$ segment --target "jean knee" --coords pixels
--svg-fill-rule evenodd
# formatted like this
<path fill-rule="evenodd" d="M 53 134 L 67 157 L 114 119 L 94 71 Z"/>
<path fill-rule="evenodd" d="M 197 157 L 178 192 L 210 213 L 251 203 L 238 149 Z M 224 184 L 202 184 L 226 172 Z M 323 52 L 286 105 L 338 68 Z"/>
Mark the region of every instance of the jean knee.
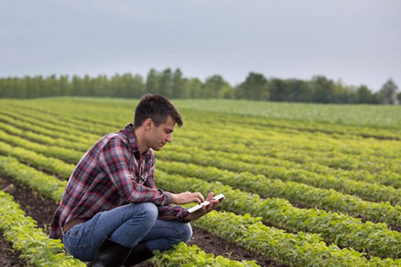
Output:
<path fill-rule="evenodd" d="M 135 204 L 138 205 L 141 209 L 141 213 L 146 217 L 147 221 L 155 223 L 158 217 L 158 209 L 156 205 L 152 203 L 148 202 L 143 203 Z"/>
<path fill-rule="evenodd" d="M 185 242 L 186 243 L 190 240 L 193 234 L 192 228 L 190 224 L 188 223 L 184 223 L 182 224 L 181 235 L 181 241 Z"/>

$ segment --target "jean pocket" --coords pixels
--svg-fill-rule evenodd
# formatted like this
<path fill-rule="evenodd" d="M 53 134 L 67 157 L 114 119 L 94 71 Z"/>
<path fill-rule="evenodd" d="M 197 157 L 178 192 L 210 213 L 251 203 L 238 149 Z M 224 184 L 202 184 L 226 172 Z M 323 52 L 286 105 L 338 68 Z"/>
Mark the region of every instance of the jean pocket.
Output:
<path fill-rule="evenodd" d="M 91 260 L 96 250 L 96 246 L 88 232 L 83 230 L 78 227 L 74 228 L 75 226 L 65 233 L 63 240 L 63 242 L 69 254 L 73 255 L 74 257 L 79 259 L 85 261 Z"/>
<path fill-rule="evenodd" d="M 64 236 L 75 237 L 81 237 L 82 235 L 82 231 L 80 225 L 81 227 L 82 223 L 80 223 L 75 225 L 69 229 L 68 230 L 65 234 L 64 232 Z"/>

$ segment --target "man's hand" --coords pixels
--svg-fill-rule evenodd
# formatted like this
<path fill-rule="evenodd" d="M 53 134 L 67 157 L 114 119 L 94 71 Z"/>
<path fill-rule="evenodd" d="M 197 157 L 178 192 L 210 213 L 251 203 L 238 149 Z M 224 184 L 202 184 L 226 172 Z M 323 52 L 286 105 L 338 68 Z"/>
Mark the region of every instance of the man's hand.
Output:
<path fill-rule="evenodd" d="M 172 203 L 177 204 L 186 204 L 194 202 L 196 202 L 199 204 L 203 202 L 204 202 L 204 198 L 202 194 L 199 192 L 192 193 L 188 191 L 183 193 L 177 194 L 171 194 L 173 198 L 172 201 Z"/>
<path fill-rule="evenodd" d="M 188 221 L 193 220 L 195 220 L 203 216 L 209 212 L 217 208 L 218 204 L 219 204 L 219 200 L 217 200 L 213 199 L 213 192 L 212 192 L 210 193 L 209 193 L 206 200 L 210 202 L 210 204 L 206 206 L 204 206 L 199 210 L 193 213 L 188 214 L 184 219 Z"/>

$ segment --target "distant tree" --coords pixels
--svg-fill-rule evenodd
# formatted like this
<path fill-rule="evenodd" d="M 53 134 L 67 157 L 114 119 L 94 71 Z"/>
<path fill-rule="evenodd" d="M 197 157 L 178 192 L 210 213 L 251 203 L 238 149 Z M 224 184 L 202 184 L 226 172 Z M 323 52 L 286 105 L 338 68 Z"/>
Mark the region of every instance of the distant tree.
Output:
<path fill-rule="evenodd" d="M 389 79 L 382 87 L 380 91 L 379 91 L 381 95 L 382 104 L 394 104 L 396 100 L 396 95 L 398 88 L 398 87 L 394 82 L 392 79 Z"/>
<path fill-rule="evenodd" d="M 244 99 L 263 100 L 269 100 L 269 91 L 267 79 L 263 76 L 263 74 L 256 73 L 250 72 L 252 73 L 249 73 L 245 81 L 239 85 L 237 89 L 236 90 L 236 98 Z"/>
<path fill-rule="evenodd" d="M 178 68 L 174 71 L 172 81 L 173 82 L 172 87 L 172 97 L 175 98 L 183 98 L 184 96 L 184 89 L 185 91 L 184 84 L 183 75 L 180 69 Z"/>
<path fill-rule="evenodd" d="M 318 103 L 333 103 L 334 98 L 335 86 L 333 81 L 326 78 L 327 77 L 321 76 L 314 76 L 310 82 L 311 89 L 312 93 L 312 98 L 313 102 Z"/>
<path fill-rule="evenodd" d="M 130 96 L 134 98 L 138 98 L 142 97 L 145 92 L 144 91 L 144 83 L 142 75 L 136 74 L 133 78 L 130 90 L 131 90 L 130 95 Z"/>
<path fill-rule="evenodd" d="M 397 94 L 397 96 L 398 104 L 401 105 L 401 92 Z"/>
<path fill-rule="evenodd" d="M 311 92 L 309 87 L 309 83 L 306 81 L 301 80 L 297 79 L 288 79 L 290 80 L 286 80 L 285 85 L 288 89 L 284 90 L 289 92 L 289 93 L 286 98 L 285 96 L 285 101 L 292 102 L 311 102 Z"/>
<path fill-rule="evenodd" d="M 203 85 L 203 88 L 201 96 L 203 98 L 224 98 L 229 97 L 232 89 L 229 83 L 223 79 L 223 77 L 219 75 L 214 75 L 209 77 L 208 77 Z"/>
<path fill-rule="evenodd" d="M 72 77 L 71 84 L 71 90 L 72 96 L 80 96 L 82 95 L 84 90 L 83 81 L 79 76 L 75 75 Z"/>
<path fill-rule="evenodd" d="M 184 93 L 182 97 L 185 98 L 194 98 L 192 99 L 200 98 L 202 97 L 203 83 L 197 78 L 191 78 L 189 79 L 184 79 L 184 86 L 185 88 Z"/>
<path fill-rule="evenodd" d="M 369 104 L 374 102 L 373 95 L 371 91 L 369 90 L 367 86 L 363 85 L 362 85 L 358 87 L 355 94 L 356 96 L 356 103 L 360 104 L 364 103 L 365 104 Z"/>
<path fill-rule="evenodd" d="M 146 79 L 145 89 L 146 93 L 151 93 L 158 94 L 160 93 L 159 86 L 159 76 L 158 72 L 154 69 L 152 68 L 149 72 Z"/>
<path fill-rule="evenodd" d="M 173 94 L 173 77 L 172 72 L 170 68 L 167 68 L 162 72 L 160 76 L 159 81 L 160 94 L 170 98 Z"/>
<path fill-rule="evenodd" d="M 62 75 L 59 77 L 58 84 L 59 82 L 58 88 L 59 86 L 59 95 L 62 96 L 67 96 L 71 95 L 70 88 L 69 79 L 68 75 Z"/>
<path fill-rule="evenodd" d="M 268 84 L 268 88 L 270 95 L 270 100 L 273 101 L 287 101 L 288 97 L 288 96 L 290 92 L 289 88 L 287 88 L 285 81 L 281 79 L 275 78 L 271 78 L 273 79 L 270 79 Z"/>
<path fill-rule="evenodd" d="M 28 77 L 27 82 L 27 87 L 28 89 L 27 94 L 28 98 L 42 97 L 41 96 L 41 91 L 42 79 L 43 81 L 42 76 L 37 76 L 33 77 Z"/>

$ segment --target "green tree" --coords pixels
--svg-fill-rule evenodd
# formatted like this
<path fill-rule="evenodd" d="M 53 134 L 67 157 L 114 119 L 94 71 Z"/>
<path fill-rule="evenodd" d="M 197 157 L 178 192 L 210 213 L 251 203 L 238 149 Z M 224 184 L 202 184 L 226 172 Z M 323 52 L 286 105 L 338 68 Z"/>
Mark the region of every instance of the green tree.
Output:
<path fill-rule="evenodd" d="M 75 75 L 72 77 L 71 86 L 71 90 L 72 96 L 81 96 L 84 90 L 83 81 L 79 76 Z"/>
<path fill-rule="evenodd" d="M 173 76 L 172 72 L 170 68 L 167 68 L 162 72 L 160 76 L 159 81 L 160 94 L 170 98 L 173 96 Z"/>
<path fill-rule="evenodd" d="M 190 98 L 194 99 L 203 97 L 202 96 L 203 84 L 198 78 L 191 78 L 189 79 L 184 79 L 184 86 L 185 88 L 184 93 L 182 97 L 185 98 Z"/>
<path fill-rule="evenodd" d="M 333 81 L 326 78 L 327 77 L 321 76 L 314 76 L 310 82 L 311 89 L 312 93 L 312 98 L 313 102 L 318 103 L 332 103 L 334 99 L 335 86 Z"/>
<path fill-rule="evenodd" d="M 214 75 L 207 78 L 203 86 L 202 94 L 201 95 L 202 98 L 224 98 L 229 95 L 230 95 L 232 89 L 229 83 L 223 79 L 223 77 L 219 75 Z"/>
<path fill-rule="evenodd" d="M 389 79 L 382 87 L 380 91 L 379 91 L 381 95 L 382 99 L 382 104 L 394 104 L 396 100 L 396 96 L 398 88 L 398 87 L 394 82 L 392 79 Z"/>
<path fill-rule="evenodd" d="M 62 96 L 67 96 L 71 95 L 70 88 L 69 78 L 68 75 L 62 75 L 59 77 L 58 84 L 59 82 L 58 88 L 59 86 L 59 95 Z"/>
<path fill-rule="evenodd" d="M 173 76 L 172 94 L 173 98 L 183 98 L 184 96 L 184 89 L 185 91 L 184 84 L 183 75 L 180 69 L 178 68 L 174 71 Z"/>
<path fill-rule="evenodd" d="M 144 83 L 143 78 L 141 75 L 137 74 L 133 77 L 131 84 L 130 91 L 130 97 L 135 98 L 141 98 L 144 94 Z"/>
<path fill-rule="evenodd" d="M 262 100 L 269 100 L 269 91 L 267 79 L 262 74 L 250 72 L 245 81 L 239 85 L 236 91 L 236 97 L 239 98 L 243 99 Z"/>
<path fill-rule="evenodd" d="M 374 101 L 372 92 L 369 90 L 367 86 L 363 85 L 362 85 L 358 87 L 356 91 L 356 103 L 358 103 L 362 104 L 362 103 L 366 104 L 373 103 Z"/>
<path fill-rule="evenodd" d="M 270 100 L 273 101 L 287 101 L 288 95 L 289 95 L 289 91 L 284 80 L 276 78 L 271 78 L 273 79 L 269 80 L 268 86 L 270 94 Z"/>
<path fill-rule="evenodd" d="M 159 76 L 158 72 L 154 69 L 152 68 L 149 72 L 147 76 L 145 87 L 147 93 L 159 94 L 160 92 L 159 87 L 160 89 L 159 80 Z"/>

